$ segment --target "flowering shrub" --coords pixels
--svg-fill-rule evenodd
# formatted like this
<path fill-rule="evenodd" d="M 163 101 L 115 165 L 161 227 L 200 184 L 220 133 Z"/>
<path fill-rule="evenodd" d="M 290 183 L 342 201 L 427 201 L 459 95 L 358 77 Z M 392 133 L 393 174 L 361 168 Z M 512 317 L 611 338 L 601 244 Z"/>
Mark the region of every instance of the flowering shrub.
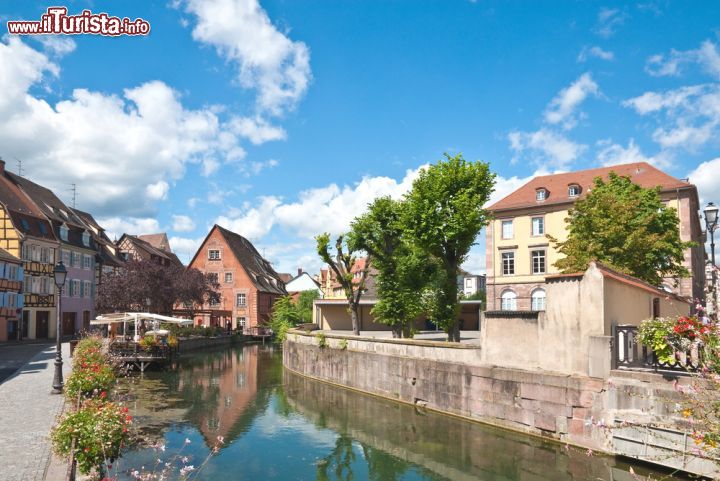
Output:
<path fill-rule="evenodd" d="M 120 451 L 128 442 L 130 437 L 129 428 L 132 423 L 132 418 L 128 413 L 128 408 L 106 401 L 103 393 L 99 399 L 88 400 L 78 411 L 65 414 L 53 430 L 51 434 L 55 451 L 58 455 L 67 456 L 71 455 L 73 437 L 75 440 L 74 454 L 80 473 L 89 474 L 94 468 L 100 472 L 107 461 L 112 462 L 120 455 Z"/>
<path fill-rule="evenodd" d="M 111 365 L 107 362 L 100 363 L 98 362 L 82 362 L 77 365 L 68 377 L 65 384 L 65 392 L 69 399 L 76 399 L 79 394 L 86 397 L 96 392 L 107 391 L 113 386 L 116 380 L 115 373 Z"/>
<path fill-rule="evenodd" d="M 151 349 L 153 347 L 158 345 L 158 341 L 157 340 L 154 336 L 150 335 L 145 335 L 141 340 L 140 338 L 139 344 L 142 349 L 147 350 Z"/>
<path fill-rule="evenodd" d="M 643 321 L 639 328 L 638 335 L 638 342 L 652 349 L 661 363 L 675 363 L 677 352 L 687 352 L 694 344 L 698 345 L 709 346 L 716 337 L 716 327 L 712 324 L 705 324 L 695 316 L 681 316 L 677 318 L 659 318 Z"/>

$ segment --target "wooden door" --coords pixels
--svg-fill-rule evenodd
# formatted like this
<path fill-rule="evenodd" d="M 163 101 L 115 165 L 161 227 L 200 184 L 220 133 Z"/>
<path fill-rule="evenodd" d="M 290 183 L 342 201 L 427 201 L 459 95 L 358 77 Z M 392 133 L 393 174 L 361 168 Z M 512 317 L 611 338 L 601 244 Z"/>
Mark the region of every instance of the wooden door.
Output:
<path fill-rule="evenodd" d="M 63 336 L 73 336 L 75 333 L 76 312 L 64 312 L 62 318 L 62 328 L 61 332 Z"/>
<path fill-rule="evenodd" d="M 36 339 L 48 338 L 49 331 L 48 327 L 49 323 L 49 311 L 36 311 Z"/>
<path fill-rule="evenodd" d="M 82 326 L 83 331 L 88 332 L 90 329 L 90 311 L 85 310 L 87 311 L 83 311 L 83 328 Z"/>

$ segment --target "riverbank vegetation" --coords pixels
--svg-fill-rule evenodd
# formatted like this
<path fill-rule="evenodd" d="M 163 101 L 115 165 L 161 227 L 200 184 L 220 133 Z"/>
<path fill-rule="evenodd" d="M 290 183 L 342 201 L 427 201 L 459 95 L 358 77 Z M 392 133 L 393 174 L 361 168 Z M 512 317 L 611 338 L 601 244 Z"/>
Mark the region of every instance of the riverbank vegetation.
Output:
<path fill-rule="evenodd" d="M 313 301 L 318 298 L 318 290 L 309 290 L 300 292 L 296 300 L 291 296 L 285 296 L 279 299 L 274 303 L 269 324 L 275 336 L 275 341 L 281 343 L 285 338 L 288 330 L 298 325 L 312 322 L 312 317 Z"/>

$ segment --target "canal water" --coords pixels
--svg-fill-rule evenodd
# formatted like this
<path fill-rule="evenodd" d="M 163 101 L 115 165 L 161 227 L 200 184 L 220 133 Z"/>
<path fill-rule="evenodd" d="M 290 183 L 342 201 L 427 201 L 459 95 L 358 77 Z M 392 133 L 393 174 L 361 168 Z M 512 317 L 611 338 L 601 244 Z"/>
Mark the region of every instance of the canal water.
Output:
<path fill-rule="evenodd" d="M 176 370 L 145 373 L 144 378 L 131 378 L 120 391 L 126 396 L 140 434 L 151 447 L 138 448 L 124 454 L 109 473 L 121 480 L 134 480 L 132 470 L 160 473 L 169 462 L 170 479 L 225 480 L 349 480 L 406 481 L 416 480 L 553 481 L 599 480 L 604 481 L 673 480 L 677 478 L 620 460 L 501 430 L 347 390 L 308 379 L 283 370 L 279 347 L 247 345 L 201 352 L 183 358 Z M 184 478 L 178 470 L 185 466 Z"/>

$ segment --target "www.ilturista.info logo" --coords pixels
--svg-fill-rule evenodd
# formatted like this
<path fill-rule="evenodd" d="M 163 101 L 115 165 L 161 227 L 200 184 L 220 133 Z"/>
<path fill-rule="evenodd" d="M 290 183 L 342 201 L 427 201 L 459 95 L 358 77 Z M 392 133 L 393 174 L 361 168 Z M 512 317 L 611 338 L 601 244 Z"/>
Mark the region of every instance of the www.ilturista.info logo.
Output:
<path fill-rule="evenodd" d="M 46 13 L 42 15 L 40 21 L 7 21 L 8 33 L 16 35 L 34 35 L 57 34 L 73 35 L 80 34 L 91 34 L 109 36 L 134 35 L 148 35 L 150 31 L 150 23 L 141 18 L 133 19 L 110 16 L 106 13 L 95 14 L 88 10 L 84 10 L 78 15 L 67 15 L 67 7 L 49 7 Z"/>

